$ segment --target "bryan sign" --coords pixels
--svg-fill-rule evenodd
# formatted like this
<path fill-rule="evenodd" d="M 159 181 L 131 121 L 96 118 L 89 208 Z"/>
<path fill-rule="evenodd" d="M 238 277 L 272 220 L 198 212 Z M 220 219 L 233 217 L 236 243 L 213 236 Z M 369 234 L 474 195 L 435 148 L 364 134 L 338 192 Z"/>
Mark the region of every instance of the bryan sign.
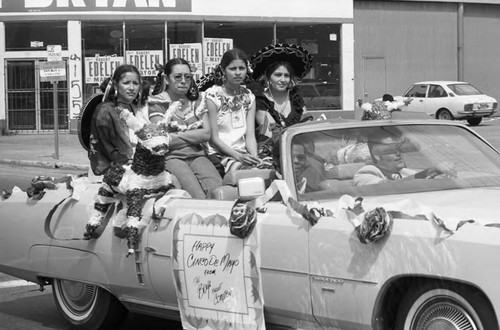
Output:
<path fill-rule="evenodd" d="M 172 259 L 178 299 L 182 322 L 185 329 L 200 329 L 204 328 L 217 329 L 265 329 L 263 310 L 263 303 L 259 266 L 260 262 L 256 229 L 247 238 L 241 239 L 230 234 L 228 220 L 222 216 L 215 215 L 204 218 L 196 214 L 191 214 L 179 218 L 174 226 L 173 247 L 173 255 Z"/>
<path fill-rule="evenodd" d="M 160 10 L 167 11 L 191 11 L 191 0 L 27 0 L 22 1 L 0 1 L 0 12 L 25 12 L 42 11 L 46 12 L 55 11 L 98 11 L 109 10 L 132 11 L 156 11 Z"/>

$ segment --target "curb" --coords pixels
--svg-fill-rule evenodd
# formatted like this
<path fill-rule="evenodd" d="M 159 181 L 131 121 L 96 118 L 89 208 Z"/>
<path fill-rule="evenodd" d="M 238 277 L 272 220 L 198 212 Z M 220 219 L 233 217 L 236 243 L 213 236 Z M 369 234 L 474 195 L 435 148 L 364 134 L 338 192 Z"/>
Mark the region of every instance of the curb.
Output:
<path fill-rule="evenodd" d="M 0 163 L 3 164 L 23 166 L 28 166 L 48 168 L 63 169 L 70 169 L 88 171 L 90 167 L 89 165 L 81 165 L 64 162 L 58 162 L 38 161 L 18 160 L 4 159 L 0 159 Z"/>

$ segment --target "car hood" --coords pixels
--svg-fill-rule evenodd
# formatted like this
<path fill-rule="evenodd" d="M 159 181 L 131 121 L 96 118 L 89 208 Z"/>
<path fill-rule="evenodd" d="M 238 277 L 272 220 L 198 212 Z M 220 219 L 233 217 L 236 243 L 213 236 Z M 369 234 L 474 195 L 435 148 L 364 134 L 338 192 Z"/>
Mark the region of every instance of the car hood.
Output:
<path fill-rule="evenodd" d="M 425 214 L 430 211 L 440 218 L 447 222 L 454 223 L 464 220 L 472 220 L 483 224 L 500 223 L 500 203 L 498 203 L 498 198 L 500 194 L 500 187 L 488 187 L 486 188 L 463 189 L 405 194 L 377 196 L 372 196 L 364 198 L 362 203 L 365 210 L 372 209 L 376 207 L 383 207 L 387 210 L 392 210 L 401 211 L 410 215 Z"/>

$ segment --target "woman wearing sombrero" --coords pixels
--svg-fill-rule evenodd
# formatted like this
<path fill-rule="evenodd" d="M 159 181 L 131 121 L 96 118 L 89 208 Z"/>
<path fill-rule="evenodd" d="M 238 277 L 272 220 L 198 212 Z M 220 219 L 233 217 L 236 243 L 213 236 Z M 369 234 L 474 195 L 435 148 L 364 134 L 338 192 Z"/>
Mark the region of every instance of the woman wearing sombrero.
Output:
<path fill-rule="evenodd" d="M 260 156 L 272 156 L 272 141 L 277 138 L 282 129 L 300 122 L 306 111 L 305 104 L 297 86 L 298 82 L 308 74 L 312 65 L 312 56 L 303 48 L 296 45 L 283 43 L 265 47 L 252 56 L 253 78 L 264 88 L 259 90 L 253 89 L 256 96 L 256 122 Z"/>

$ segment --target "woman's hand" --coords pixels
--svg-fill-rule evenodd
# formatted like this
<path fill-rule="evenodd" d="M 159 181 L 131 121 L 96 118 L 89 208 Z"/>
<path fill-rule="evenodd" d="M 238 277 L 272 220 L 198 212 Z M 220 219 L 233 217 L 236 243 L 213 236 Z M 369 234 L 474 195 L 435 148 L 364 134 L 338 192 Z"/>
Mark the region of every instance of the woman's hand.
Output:
<path fill-rule="evenodd" d="M 249 154 L 239 154 L 238 161 L 244 164 L 252 166 L 256 166 L 260 164 L 261 160 L 257 157 Z"/>

